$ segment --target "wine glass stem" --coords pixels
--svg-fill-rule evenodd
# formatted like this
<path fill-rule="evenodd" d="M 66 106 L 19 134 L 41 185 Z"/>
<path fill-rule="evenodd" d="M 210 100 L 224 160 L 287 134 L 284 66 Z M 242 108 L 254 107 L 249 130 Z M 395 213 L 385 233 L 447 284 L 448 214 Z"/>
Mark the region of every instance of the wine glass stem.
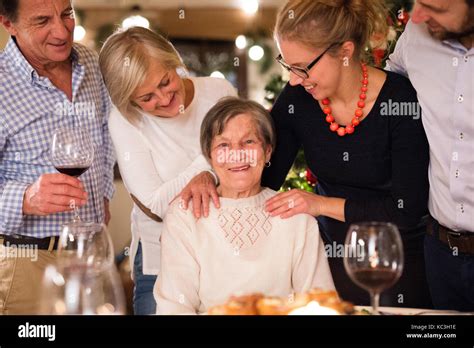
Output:
<path fill-rule="evenodd" d="M 80 222 L 81 220 L 81 219 L 79 215 L 79 209 L 76 204 L 74 207 L 74 215 L 73 222 Z"/>
<path fill-rule="evenodd" d="M 371 298 L 372 312 L 373 315 L 378 315 L 380 314 L 378 310 L 379 304 L 379 298 L 380 294 L 377 292 L 371 292 L 370 294 Z"/>

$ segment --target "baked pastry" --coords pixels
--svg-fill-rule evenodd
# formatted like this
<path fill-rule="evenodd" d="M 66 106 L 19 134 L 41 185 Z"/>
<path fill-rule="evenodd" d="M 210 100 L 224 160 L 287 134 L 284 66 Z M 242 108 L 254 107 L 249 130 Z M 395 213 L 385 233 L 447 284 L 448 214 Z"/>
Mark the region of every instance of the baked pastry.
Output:
<path fill-rule="evenodd" d="M 215 315 L 258 315 L 256 304 L 264 295 L 256 293 L 258 294 L 253 294 L 241 296 L 232 296 L 226 304 L 221 305 L 213 307 L 208 310 L 208 314 Z"/>
<path fill-rule="evenodd" d="M 341 301 L 336 291 L 332 290 L 312 289 L 305 293 L 296 294 L 287 298 L 273 297 L 266 297 L 261 294 L 253 294 L 242 296 L 232 296 L 225 304 L 213 307 L 208 310 L 208 313 L 212 315 L 287 315 L 296 309 L 302 308 L 314 301 L 321 307 L 329 308 L 340 314 L 351 314 L 355 311 L 353 306 L 350 302 Z"/>
<path fill-rule="evenodd" d="M 352 314 L 354 311 L 354 306 L 351 302 L 342 301 L 335 290 L 329 291 L 318 289 L 313 289 L 308 292 L 309 298 L 310 296 L 311 301 L 317 301 L 321 306 L 331 308 L 335 310 L 341 314 Z"/>
<path fill-rule="evenodd" d="M 306 294 L 297 294 L 287 298 L 269 297 L 260 299 L 257 303 L 257 309 L 259 315 L 286 315 L 295 309 L 305 306 L 310 300 L 309 296 Z"/>

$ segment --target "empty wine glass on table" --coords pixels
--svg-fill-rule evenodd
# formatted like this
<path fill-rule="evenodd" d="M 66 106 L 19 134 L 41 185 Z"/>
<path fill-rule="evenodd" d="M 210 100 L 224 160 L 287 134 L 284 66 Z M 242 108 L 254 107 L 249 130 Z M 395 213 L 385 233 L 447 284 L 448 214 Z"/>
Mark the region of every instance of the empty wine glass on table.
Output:
<path fill-rule="evenodd" d="M 88 170 L 92 164 L 94 157 L 94 148 L 92 139 L 89 133 L 80 127 L 76 127 L 64 128 L 66 127 L 57 129 L 54 133 L 51 150 L 52 160 L 53 166 L 61 173 L 75 177 L 78 177 Z M 74 222 L 81 222 L 78 209 L 77 204 L 74 204 Z"/>
<path fill-rule="evenodd" d="M 46 269 L 44 274 L 41 292 L 41 299 L 39 309 L 39 314 L 48 315 L 124 315 L 126 311 L 124 291 L 119 274 L 114 265 L 105 265 L 101 267 L 91 267 L 84 264 L 70 264 L 66 265 L 49 265 Z"/>
<path fill-rule="evenodd" d="M 114 251 L 112 241 L 105 225 L 103 224 L 88 222 L 73 222 L 64 225 L 59 238 L 58 244 L 57 261 L 59 265 L 82 264 L 91 267 L 100 267 L 104 265 L 110 265 L 114 264 Z"/>
<path fill-rule="evenodd" d="M 63 227 L 58 244 L 57 264 L 48 266 L 44 274 L 41 292 L 39 314 L 84 314 L 88 315 L 125 314 L 125 298 L 122 283 L 114 262 L 114 251 L 111 239 L 104 224 L 81 222 L 71 222 Z"/>
<path fill-rule="evenodd" d="M 347 252 L 344 259 L 344 265 L 347 272 L 351 279 L 360 287 L 366 290 L 370 293 L 373 314 L 379 314 L 378 310 L 380 293 L 394 285 L 400 277 L 403 271 L 404 255 L 402 242 L 398 228 L 394 225 L 390 223 L 374 222 L 365 222 L 367 223 L 352 224 L 348 230 L 345 243 Z"/>

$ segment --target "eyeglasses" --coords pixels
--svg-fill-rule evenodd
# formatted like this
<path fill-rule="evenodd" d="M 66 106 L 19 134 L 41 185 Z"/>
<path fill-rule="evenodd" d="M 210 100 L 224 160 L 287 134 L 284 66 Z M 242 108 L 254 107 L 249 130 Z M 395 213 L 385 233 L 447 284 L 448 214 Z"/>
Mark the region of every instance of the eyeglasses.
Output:
<path fill-rule="evenodd" d="M 305 79 L 309 78 L 309 72 L 329 50 L 335 46 L 341 44 L 339 43 L 335 43 L 330 45 L 327 49 L 314 59 L 310 64 L 305 67 L 294 66 L 290 65 L 283 61 L 281 54 L 280 54 L 275 58 L 282 66 L 284 68 L 289 72 L 293 73 L 299 77 Z"/>

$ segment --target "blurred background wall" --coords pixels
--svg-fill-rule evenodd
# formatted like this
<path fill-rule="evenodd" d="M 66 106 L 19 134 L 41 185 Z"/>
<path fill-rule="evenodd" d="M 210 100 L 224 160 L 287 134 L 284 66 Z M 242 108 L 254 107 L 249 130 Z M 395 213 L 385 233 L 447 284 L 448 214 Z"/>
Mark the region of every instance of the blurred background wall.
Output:
<path fill-rule="evenodd" d="M 9 37 L 7 32 L 4 30 L 2 26 L 0 26 L 0 48 L 3 48 L 5 45 Z"/>

